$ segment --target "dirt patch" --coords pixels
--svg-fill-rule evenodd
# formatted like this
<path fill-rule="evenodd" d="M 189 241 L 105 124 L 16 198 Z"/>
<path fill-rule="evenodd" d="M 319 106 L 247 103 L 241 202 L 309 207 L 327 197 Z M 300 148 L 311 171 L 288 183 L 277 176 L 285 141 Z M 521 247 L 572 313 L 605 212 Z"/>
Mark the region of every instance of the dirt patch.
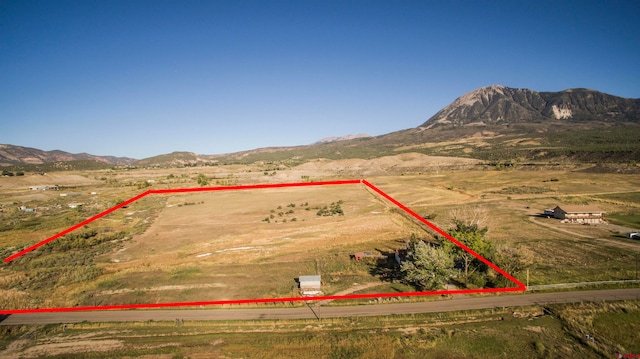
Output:
<path fill-rule="evenodd" d="M 204 288 L 222 288 L 227 286 L 225 284 L 217 283 L 203 283 L 205 284 L 182 285 L 170 285 L 147 288 L 128 289 L 128 288 L 115 290 L 103 291 L 97 294 L 102 295 L 107 295 L 138 292 L 136 291 L 145 292 L 165 291 L 178 290 L 199 289 Z"/>
<path fill-rule="evenodd" d="M 404 328 L 399 328 L 396 330 L 406 335 L 415 334 L 422 328 L 418 327 L 408 327 Z"/>
<path fill-rule="evenodd" d="M 537 333 L 541 333 L 545 330 L 542 327 L 538 326 L 527 326 L 523 328 L 525 330 Z"/>
<path fill-rule="evenodd" d="M 470 166 L 481 162 L 474 159 L 451 157 L 430 156 L 418 153 L 404 153 L 398 155 L 382 157 L 368 160 L 362 159 L 328 160 L 319 160 L 303 164 L 294 168 L 295 170 L 326 174 L 333 173 L 344 173 L 356 175 L 360 177 L 365 176 L 374 176 L 411 171 L 424 171 L 431 168 L 437 167 Z"/>
<path fill-rule="evenodd" d="M 78 340 L 60 343 L 39 344 L 25 349 L 19 353 L 5 357 L 6 358 L 35 358 L 45 356 L 54 356 L 59 355 L 95 352 L 107 352 L 121 349 L 125 346 L 121 340 Z"/>

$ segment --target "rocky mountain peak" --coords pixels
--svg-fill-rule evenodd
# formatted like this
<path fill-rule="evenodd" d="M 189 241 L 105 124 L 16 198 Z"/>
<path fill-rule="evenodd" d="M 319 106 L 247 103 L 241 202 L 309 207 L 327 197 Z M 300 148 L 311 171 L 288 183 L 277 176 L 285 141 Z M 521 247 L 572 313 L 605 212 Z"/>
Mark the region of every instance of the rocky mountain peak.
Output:
<path fill-rule="evenodd" d="M 492 85 L 483 87 L 463 95 L 437 113 L 419 127 L 424 128 L 429 128 L 441 126 L 482 126 L 496 124 L 503 124 L 529 122 L 541 122 L 557 120 L 580 121 L 590 120 L 640 122 L 640 99 L 626 99 L 586 89 L 573 89 L 557 92 L 538 92 L 527 89 L 511 88 L 499 85 Z"/>

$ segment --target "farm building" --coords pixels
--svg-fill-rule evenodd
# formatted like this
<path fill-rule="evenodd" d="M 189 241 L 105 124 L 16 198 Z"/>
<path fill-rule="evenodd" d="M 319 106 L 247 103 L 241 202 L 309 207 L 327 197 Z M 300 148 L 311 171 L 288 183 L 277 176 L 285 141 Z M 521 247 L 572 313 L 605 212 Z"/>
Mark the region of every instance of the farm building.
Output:
<path fill-rule="evenodd" d="M 301 294 L 304 296 L 312 296 L 321 294 L 321 275 L 306 275 L 298 277 Z"/>
<path fill-rule="evenodd" d="M 563 206 L 558 206 L 554 208 L 554 218 L 561 219 L 563 223 L 593 224 L 607 223 L 604 220 L 604 211 L 594 206 L 571 206 L 565 205 Z"/>

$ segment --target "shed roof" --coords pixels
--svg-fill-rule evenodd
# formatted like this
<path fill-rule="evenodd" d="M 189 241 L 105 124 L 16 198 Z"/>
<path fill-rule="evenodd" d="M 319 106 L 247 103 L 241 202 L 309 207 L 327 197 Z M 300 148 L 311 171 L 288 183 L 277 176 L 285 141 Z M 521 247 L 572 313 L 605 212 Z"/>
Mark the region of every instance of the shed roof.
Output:
<path fill-rule="evenodd" d="M 305 275 L 303 276 L 299 276 L 299 281 L 300 283 L 307 282 L 320 282 L 321 280 L 321 276 L 319 275 Z"/>
<path fill-rule="evenodd" d="M 560 209 L 566 213 L 602 213 L 605 211 L 603 211 L 599 208 L 595 206 L 581 205 L 564 205 L 555 207 Z"/>

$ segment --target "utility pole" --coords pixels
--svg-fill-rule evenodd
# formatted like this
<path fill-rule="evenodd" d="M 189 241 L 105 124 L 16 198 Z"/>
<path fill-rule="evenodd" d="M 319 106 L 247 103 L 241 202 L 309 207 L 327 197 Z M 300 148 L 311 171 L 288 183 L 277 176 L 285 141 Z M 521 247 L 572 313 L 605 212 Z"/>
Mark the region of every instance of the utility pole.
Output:
<path fill-rule="evenodd" d="M 526 286 L 529 287 L 529 270 L 527 267 L 526 282 Z M 636 275 L 637 277 L 637 272 Z"/>

